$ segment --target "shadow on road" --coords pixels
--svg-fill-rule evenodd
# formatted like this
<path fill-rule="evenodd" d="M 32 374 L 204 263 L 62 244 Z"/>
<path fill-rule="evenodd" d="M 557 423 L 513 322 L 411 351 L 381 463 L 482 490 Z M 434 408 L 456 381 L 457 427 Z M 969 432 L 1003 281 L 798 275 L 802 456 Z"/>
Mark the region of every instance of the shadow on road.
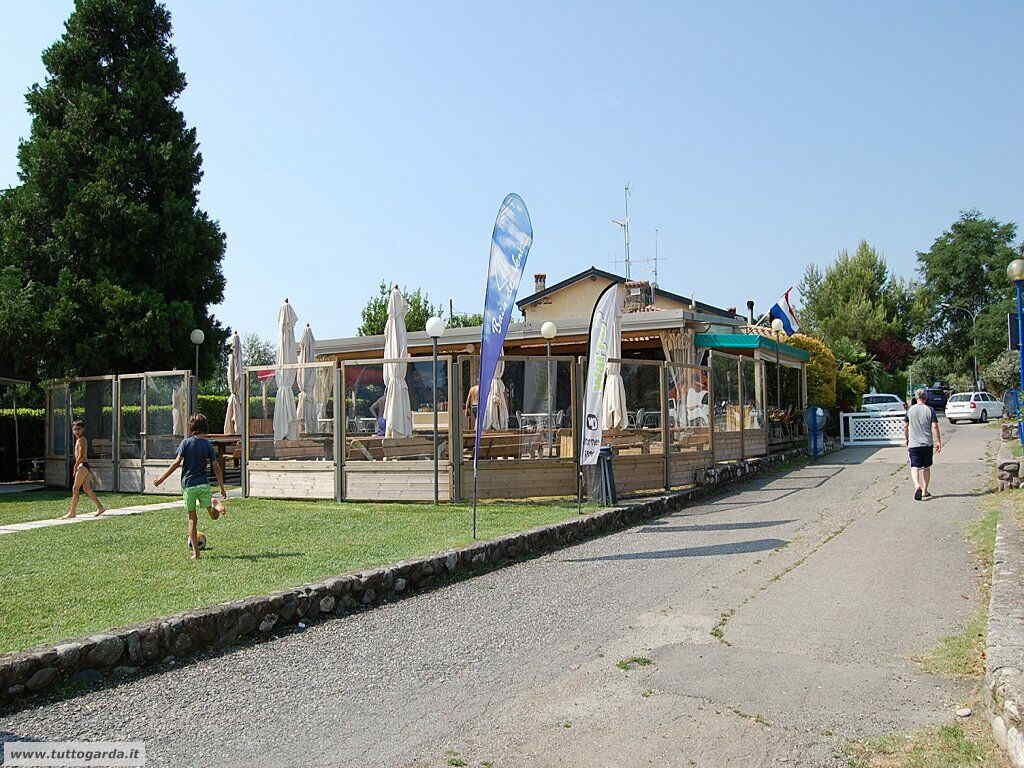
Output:
<path fill-rule="evenodd" d="M 644 527 L 639 529 L 639 533 L 680 532 L 704 532 L 734 530 L 741 530 L 782 525 L 797 521 L 791 520 L 765 521 L 757 521 L 698 525 L 666 525 L 659 527 Z"/>
<path fill-rule="evenodd" d="M 635 553 L 628 553 L 588 558 L 567 559 L 562 562 L 579 563 L 606 561 L 618 561 L 717 556 L 758 552 L 776 549 L 788 545 L 788 541 L 775 538 L 748 541 L 734 542 L 723 544 Z"/>

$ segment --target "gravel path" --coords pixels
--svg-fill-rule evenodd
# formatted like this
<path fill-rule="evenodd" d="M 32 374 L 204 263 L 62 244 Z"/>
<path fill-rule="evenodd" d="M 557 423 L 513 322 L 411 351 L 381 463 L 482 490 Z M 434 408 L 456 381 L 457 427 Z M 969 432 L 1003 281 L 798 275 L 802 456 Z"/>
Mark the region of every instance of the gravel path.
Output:
<path fill-rule="evenodd" d="M 987 466 L 978 460 L 996 433 L 983 427 L 944 427 L 949 444 L 936 469 L 935 499 L 913 503 L 901 449 L 850 449 L 788 474 L 762 477 L 710 501 L 641 526 L 342 620 L 332 621 L 258 645 L 13 714 L 0 720 L 0 737 L 43 739 L 143 739 L 153 766 L 484 766 L 511 768 L 521 766 L 846 766 L 839 752 L 846 741 L 945 720 L 967 693 L 964 684 L 924 676 L 909 659 L 956 629 L 978 606 L 978 581 L 964 538 L 963 523 L 977 517 L 975 492 L 986 483 Z M 633 655 L 654 662 L 625 672 L 614 664 Z"/>

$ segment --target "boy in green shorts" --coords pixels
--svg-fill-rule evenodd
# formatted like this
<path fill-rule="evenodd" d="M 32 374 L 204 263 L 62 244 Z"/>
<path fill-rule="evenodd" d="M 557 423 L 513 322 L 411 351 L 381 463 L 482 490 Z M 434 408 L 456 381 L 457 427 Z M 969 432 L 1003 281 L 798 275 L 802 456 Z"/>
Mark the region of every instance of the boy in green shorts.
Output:
<path fill-rule="evenodd" d="M 207 476 L 207 462 L 213 460 L 214 471 L 219 484 L 222 498 L 226 499 L 222 470 L 216 459 L 216 453 L 212 443 L 200 436 L 208 432 L 208 421 L 204 414 L 196 413 L 189 419 L 189 435 L 178 446 L 176 460 L 154 484 L 159 487 L 177 468 L 182 467 L 181 484 L 185 506 L 188 516 L 188 538 L 192 552 L 191 559 L 200 559 L 197 524 L 197 506 L 205 508 L 212 519 L 216 520 L 227 511 L 223 502 L 213 500 Z"/>

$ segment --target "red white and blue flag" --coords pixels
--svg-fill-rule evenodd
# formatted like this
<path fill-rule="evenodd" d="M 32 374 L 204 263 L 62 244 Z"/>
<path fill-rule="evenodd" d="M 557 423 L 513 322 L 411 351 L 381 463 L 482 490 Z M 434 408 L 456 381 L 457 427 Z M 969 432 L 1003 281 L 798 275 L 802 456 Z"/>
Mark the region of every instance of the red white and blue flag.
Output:
<path fill-rule="evenodd" d="M 770 316 L 774 319 L 779 319 L 782 323 L 787 335 L 791 335 L 799 329 L 799 324 L 796 313 L 791 304 L 789 298 L 790 294 L 793 289 L 790 287 L 771 308 L 769 312 Z"/>

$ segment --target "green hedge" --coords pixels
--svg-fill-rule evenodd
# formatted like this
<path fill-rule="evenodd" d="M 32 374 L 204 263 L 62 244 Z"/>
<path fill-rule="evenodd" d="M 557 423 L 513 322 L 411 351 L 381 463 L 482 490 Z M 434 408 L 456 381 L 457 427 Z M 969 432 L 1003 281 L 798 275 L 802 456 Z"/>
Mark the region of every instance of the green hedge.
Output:
<path fill-rule="evenodd" d="M 19 408 L 17 412 L 18 422 L 19 449 L 21 458 L 39 458 L 45 455 L 45 410 L 39 409 Z M 19 479 L 15 470 L 14 409 L 0 409 L 0 462 L 0 480 L 8 481 Z"/>

